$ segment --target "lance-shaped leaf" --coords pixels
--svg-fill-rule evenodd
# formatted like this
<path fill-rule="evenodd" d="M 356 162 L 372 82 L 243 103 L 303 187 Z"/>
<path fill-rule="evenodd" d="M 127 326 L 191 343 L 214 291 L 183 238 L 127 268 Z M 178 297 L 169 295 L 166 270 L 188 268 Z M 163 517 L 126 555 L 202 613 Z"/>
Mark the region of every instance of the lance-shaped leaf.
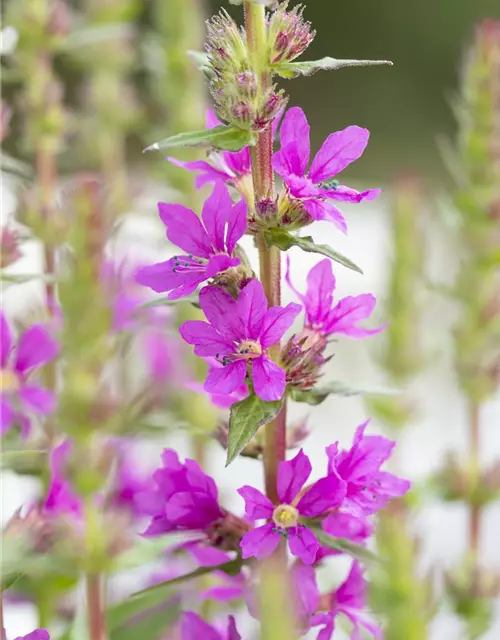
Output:
<path fill-rule="evenodd" d="M 386 60 L 340 60 L 329 57 L 326 57 L 321 59 L 313 61 L 295 62 L 289 62 L 279 63 L 272 66 L 273 72 L 285 78 L 293 78 L 299 76 L 309 76 L 321 70 L 336 70 L 348 67 L 358 67 L 388 65 L 392 66 L 393 62 Z"/>
<path fill-rule="evenodd" d="M 309 404 L 314 406 L 320 404 L 330 395 L 337 395 L 345 397 L 360 395 L 396 395 L 400 392 L 394 389 L 384 388 L 352 387 L 341 382 L 337 381 L 333 381 L 324 386 L 316 387 L 306 391 L 302 391 L 297 389 L 290 390 L 290 396 L 292 400 Z"/>
<path fill-rule="evenodd" d="M 265 402 L 256 395 L 252 394 L 245 399 L 232 405 L 230 416 L 226 467 L 236 458 L 255 435 L 260 427 L 268 423 L 275 418 L 281 409 L 282 404 L 282 400 L 271 402 Z"/>
<path fill-rule="evenodd" d="M 381 562 L 377 555 L 362 545 L 354 543 L 348 540 L 341 538 L 336 538 L 322 530 L 321 526 L 318 524 L 306 524 L 311 529 L 322 546 L 336 550 L 341 551 L 362 562 Z"/>
<path fill-rule="evenodd" d="M 316 253 L 329 257 L 334 261 L 361 274 L 364 272 L 358 266 L 346 257 L 333 249 L 327 245 L 315 243 L 312 237 L 300 237 L 294 236 L 287 232 L 282 230 L 271 230 L 264 232 L 264 237 L 268 248 L 272 246 L 277 246 L 281 251 L 288 251 L 291 247 L 296 246 L 307 252 Z"/>
<path fill-rule="evenodd" d="M 212 129 L 188 132 L 174 135 L 163 140 L 149 145 L 144 151 L 158 150 L 170 148 L 183 147 L 211 147 L 216 149 L 232 151 L 239 151 L 244 147 L 250 145 L 255 145 L 257 141 L 257 135 L 251 131 L 240 129 L 234 126 L 220 125 Z"/>

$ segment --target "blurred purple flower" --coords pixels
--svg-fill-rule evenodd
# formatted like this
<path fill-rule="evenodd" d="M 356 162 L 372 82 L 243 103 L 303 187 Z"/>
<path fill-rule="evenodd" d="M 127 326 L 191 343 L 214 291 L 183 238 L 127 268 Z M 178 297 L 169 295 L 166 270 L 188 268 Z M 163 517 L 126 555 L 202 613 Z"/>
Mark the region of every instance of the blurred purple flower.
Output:
<path fill-rule="evenodd" d="M 196 640 L 200 639 L 207 640 L 241 640 L 241 637 L 236 628 L 235 620 L 233 616 L 229 616 L 226 629 L 220 631 L 210 625 L 198 615 L 192 612 L 185 612 L 182 618 L 180 628 L 180 640 Z"/>
<path fill-rule="evenodd" d="M 180 332 L 185 341 L 195 346 L 195 353 L 201 357 L 214 356 L 224 367 L 211 367 L 204 387 L 209 393 L 230 394 L 243 385 L 250 365 L 255 393 L 265 401 L 279 400 L 285 391 L 286 373 L 268 357 L 266 349 L 276 343 L 290 327 L 301 309 L 300 305 L 291 303 L 285 307 L 268 307 L 262 284 L 257 280 L 252 280 L 240 293 L 237 301 L 221 289 L 206 287 L 199 293 L 200 305 L 209 322 L 197 321 L 186 321 L 180 328 Z"/>
<path fill-rule="evenodd" d="M 46 328 L 38 324 L 32 326 L 23 333 L 19 339 L 13 354 L 13 340 L 11 331 L 4 314 L 0 312 L 0 361 L 1 373 L 0 416 L 1 430 L 2 434 L 10 429 L 14 422 L 19 422 L 24 435 L 28 434 L 30 427 L 29 414 L 49 415 L 55 410 L 56 398 L 53 392 L 37 384 L 29 383 L 28 378 L 33 372 L 54 359 L 59 354 L 59 347 L 57 343 L 50 335 Z"/>
<path fill-rule="evenodd" d="M 326 599 L 330 608 L 329 612 L 322 612 L 312 616 L 310 623 L 311 627 L 324 626 L 317 636 L 317 640 L 331 640 L 335 629 L 335 619 L 340 613 L 349 619 L 353 626 L 350 636 L 351 640 L 361 640 L 361 629 L 365 630 L 375 639 L 382 640 L 383 636 L 381 627 L 367 619 L 362 611 L 366 608 L 367 596 L 367 584 L 364 578 L 362 570 L 358 562 L 354 561 L 348 576 L 336 591 L 321 599 L 322 603 Z"/>
<path fill-rule="evenodd" d="M 50 640 L 50 636 L 47 630 L 43 629 L 37 629 L 24 636 L 20 636 L 14 640 Z"/>
<path fill-rule="evenodd" d="M 347 230 L 346 221 L 341 211 L 329 201 L 337 201 L 355 203 L 372 200 L 380 194 L 379 188 L 361 192 L 337 183 L 331 179 L 361 156 L 367 146 L 369 135 L 367 130 L 354 125 L 343 130 L 330 134 L 314 158 L 307 173 L 307 169 L 310 159 L 310 128 L 303 110 L 297 106 L 288 110 L 283 119 L 280 132 L 281 149 L 272 156 L 273 168 L 282 177 L 290 197 L 299 201 L 313 220 L 331 220 L 344 234 Z"/>
<path fill-rule="evenodd" d="M 370 317 L 376 303 L 376 298 L 371 294 L 363 294 L 356 296 L 349 296 L 342 299 L 334 305 L 334 294 L 336 286 L 336 281 L 330 260 L 326 259 L 319 262 L 308 272 L 306 294 L 301 294 L 292 284 L 290 274 L 290 259 L 287 264 L 286 282 L 299 298 L 304 307 L 306 314 L 305 330 L 324 336 L 336 334 L 342 334 L 352 338 L 364 338 L 378 333 L 384 329 L 386 324 L 374 329 L 368 329 L 361 327 L 358 323 Z"/>
<path fill-rule="evenodd" d="M 385 506 L 391 499 L 405 495 L 411 486 L 410 482 L 388 472 L 380 471 L 380 467 L 391 455 L 395 442 L 381 436 L 367 436 L 363 435 L 369 420 L 357 428 L 352 446 L 349 450 L 338 453 L 338 444 L 331 445 L 326 449 L 329 461 L 329 471 L 335 471 L 347 483 L 347 492 L 345 506 L 360 514 L 369 515 L 375 513 Z"/>
<path fill-rule="evenodd" d="M 188 254 L 174 257 L 165 262 L 157 263 L 139 270 L 136 276 L 137 282 L 150 288 L 159 293 L 169 291 L 169 299 L 175 299 L 189 295 L 203 282 L 241 263 L 238 257 L 233 257 L 233 251 L 237 243 L 246 231 L 247 221 L 247 208 L 243 199 L 233 206 L 229 192 L 222 182 L 217 182 L 212 193 L 204 203 L 201 221 L 195 213 L 182 205 L 175 204 L 159 203 L 160 217 L 166 226 L 168 239 Z"/>
<path fill-rule="evenodd" d="M 153 481 L 149 473 L 140 472 L 136 463 L 133 448 L 130 442 L 118 441 L 116 445 L 118 456 L 116 472 L 114 480 L 113 489 L 110 498 L 111 505 L 125 510 L 135 517 L 142 517 L 150 514 L 141 509 L 140 503 L 136 500 L 136 496 L 148 491 L 153 490 L 154 486 Z"/>
<path fill-rule="evenodd" d="M 244 498 L 246 507 L 246 517 L 253 520 L 273 520 L 244 534 L 241 544 L 243 558 L 255 557 L 260 559 L 271 554 L 278 545 L 282 535 L 287 539 L 291 553 L 302 560 L 304 564 L 313 564 L 320 546 L 313 532 L 300 523 L 300 516 L 313 518 L 322 515 L 330 509 L 339 506 L 344 499 L 346 490 L 345 483 L 337 475 L 332 473 L 316 482 L 297 500 L 299 493 L 311 474 L 312 468 L 310 461 L 301 449 L 292 460 L 281 462 L 278 471 L 278 493 L 280 504 L 276 506 L 264 495 L 259 490 L 247 485 L 239 489 L 238 493 Z"/>
<path fill-rule="evenodd" d="M 82 499 L 75 492 L 65 477 L 65 467 L 71 454 L 73 447 L 71 440 L 66 439 L 51 451 L 49 463 L 51 475 L 48 491 L 43 507 L 44 512 L 56 515 L 69 514 L 78 517 L 82 516 L 83 508 Z"/>
<path fill-rule="evenodd" d="M 227 394 L 225 394 L 214 392 L 208 394 L 213 405 L 221 409 L 228 409 L 235 403 L 245 399 L 249 394 L 247 386 L 244 383 L 232 392 Z M 206 394 L 207 393 L 202 383 L 191 381 L 183 385 L 188 389 L 196 393 Z M 207 360 L 212 368 L 221 368 L 224 366 L 213 358 Z"/>

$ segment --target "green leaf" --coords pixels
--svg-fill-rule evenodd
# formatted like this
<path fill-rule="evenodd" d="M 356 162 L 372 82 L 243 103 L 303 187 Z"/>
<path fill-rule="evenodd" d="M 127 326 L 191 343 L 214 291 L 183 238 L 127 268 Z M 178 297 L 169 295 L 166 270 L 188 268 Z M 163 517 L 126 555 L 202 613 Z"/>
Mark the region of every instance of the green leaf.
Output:
<path fill-rule="evenodd" d="M 268 247 L 277 246 L 281 251 L 288 251 L 291 247 L 296 246 L 307 252 L 316 253 L 329 257 L 334 261 L 361 274 L 364 272 L 358 266 L 346 257 L 332 249 L 330 246 L 322 244 L 316 244 L 312 237 L 300 237 L 294 236 L 287 232 L 282 230 L 274 230 L 264 232 L 264 237 Z"/>
<path fill-rule="evenodd" d="M 340 60 L 329 57 L 326 57 L 321 59 L 313 61 L 295 62 L 288 62 L 276 64 L 272 68 L 274 72 L 285 78 L 291 78 L 299 76 L 309 76 L 321 70 L 336 70 L 347 67 L 358 67 L 388 65 L 392 66 L 393 62 L 386 60 Z"/>
<path fill-rule="evenodd" d="M 201 71 L 208 79 L 212 79 L 215 77 L 215 73 L 210 63 L 209 57 L 207 53 L 193 50 L 188 50 L 187 52 L 188 56 L 192 59 L 199 71 Z"/>
<path fill-rule="evenodd" d="M 163 297 L 154 299 L 140 305 L 139 308 L 148 308 L 160 306 L 173 306 L 183 302 L 192 304 L 195 308 L 200 308 L 198 295 L 174 299 L 170 299 L 167 297 Z"/>
<path fill-rule="evenodd" d="M 291 389 L 289 393 L 292 400 L 309 404 L 314 406 L 320 404 L 331 394 L 346 397 L 360 395 L 396 395 L 400 393 L 398 390 L 383 388 L 365 388 L 351 387 L 339 381 L 333 381 L 322 387 L 318 387 L 305 391 Z"/>
<path fill-rule="evenodd" d="M 266 402 L 259 398 L 255 393 L 245 399 L 232 405 L 230 414 L 227 458 L 226 467 L 236 458 L 255 435 L 260 427 L 270 422 L 281 411 L 282 400 L 271 402 Z"/>
<path fill-rule="evenodd" d="M 353 543 L 345 539 L 340 538 L 336 538 L 323 531 L 319 525 L 307 525 L 312 531 L 322 546 L 332 549 L 341 551 L 363 562 L 380 562 L 378 556 L 368 549 L 361 545 Z"/>
<path fill-rule="evenodd" d="M 143 612 L 134 619 L 128 621 L 122 626 L 110 630 L 109 635 L 109 640 L 136 640 L 139 638 L 144 638 L 148 640 L 159 640 L 164 637 L 166 632 L 171 625 L 177 620 L 181 613 L 181 609 L 179 599 L 175 597 L 175 593 L 171 593 L 172 597 L 165 602 L 165 598 L 150 609 Z"/>
<path fill-rule="evenodd" d="M 158 142 L 154 143 L 146 148 L 144 152 L 169 148 L 184 147 L 211 147 L 217 149 L 233 151 L 239 151 L 244 147 L 250 145 L 255 145 L 257 140 L 257 135 L 253 132 L 232 126 L 221 125 L 212 129 L 188 132 L 175 135 Z"/>

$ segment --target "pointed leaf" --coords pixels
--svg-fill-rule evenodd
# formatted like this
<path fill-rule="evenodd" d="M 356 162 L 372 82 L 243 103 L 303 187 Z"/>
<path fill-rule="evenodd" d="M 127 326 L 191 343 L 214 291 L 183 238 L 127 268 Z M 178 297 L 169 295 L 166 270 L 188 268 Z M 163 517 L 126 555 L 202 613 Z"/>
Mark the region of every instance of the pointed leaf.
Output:
<path fill-rule="evenodd" d="M 347 67 L 357 67 L 387 65 L 392 66 L 393 62 L 386 60 L 340 60 L 329 57 L 326 57 L 321 59 L 313 61 L 279 63 L 273 66 L 273 71 L 283 77 L 288 78 L 299 76 L 309 76 L 321 70 L 336 70 Z"/>
<path fill-rule="evenodd" d="M 282 407 L 282 400 L 271 402 L 266 402 L 262 400 L 256 395 L 252 394 L 245 399 L 232 405 L 230 415 L 227 456 L 226 467 L 236 458 L 255 435 L 260 427 L 270 422 L 273 418 L 277 416 Z"/>
<path fill-rule="evenodd" d="M 144 152 L 169 148 L 182 147 L 211 147 L 217 149 L 233 151 L 239 151 L 244 147 L 250 145 L 255 145 L 257 140 L 256 133 L 231 126 L 220 125 L 212 129 L 188 132 L 174 135 L 159 142 L 154 143 L 146 148 Z"/>
<path fill-rule="evenodd" d="M 290 396 L 292 400 L 309 404 L 314 406 L 321 404 L 330 394 L 345 397 L 360 395 L 396 395 L 400 392 L 394 389 L 382 388 L 373 388 L 351 387 L 339 381 L 333 381 L 322 387 L 316 387 L 306 391 L 291 389 Z"/>
<path fill-rule="evenodd" d="M 332 549 L 342 551 L 354 558 L 363 562 L 381 562 L 377 555 L 362 545 L 354 543 L 348 540 L 341 538 L 336 538 L 323 531 L 319 525 L 307 525 L 312 531 L 322 546 Z"/>
<path fill-rule="evenodd" d="M 268 247 L 277 246 L 281 251 L 286 251 L 293 246 L 296 246 L 307 252 L 316 253 L 329 257 L 334 261 L 350 269 L 362 274 L 363 272 L 357 265 L 347 258 L 327 245 L 315 243 L 312 237 L 300 237 L 294 236 L 285 231 L 279 230 L 264 231 L 264 237 Z"/>

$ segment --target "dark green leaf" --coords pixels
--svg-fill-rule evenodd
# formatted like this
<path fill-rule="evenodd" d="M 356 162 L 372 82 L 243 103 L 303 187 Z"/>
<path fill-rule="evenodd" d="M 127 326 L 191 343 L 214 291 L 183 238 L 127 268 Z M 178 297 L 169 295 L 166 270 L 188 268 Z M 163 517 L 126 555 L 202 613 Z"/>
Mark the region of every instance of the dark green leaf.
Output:
<path fill-rule="evenodd" d="M 336 538 L 323 531 L 319 525 L 308 525 L 322 546 L 332 549 L 341 551 L 363 562 L 380 562 L 380 559 L 373 552 L 361 545 L 353 543 L 345 539 L 340 538 Z"/>
<path fill-rule="evenodd" d="M 245 399 L 232 405 L 230 414 L 227 457 L 226 467 L 236 458 L 255 435 L 260 427 L 268 423 L 281 411 L 282 401 L 266 402 L 260 399 L 257 395 L 253 394 Z"/>
<path fill-rule="evenodd" d="M 337 252 L 327 245 L 315 243 L 312 237 L 300 237 L 294 236 L 285 231 L 280 230 L 264 231 L 264 236 L 267 246 L 277 246 L 281 251 L 286 251 L 292 247 L 296 246 L 307 252 L 316 253 L 329 257 L 334 261 L 346 267 L 362 274 L 362 270 L 354 263 L 346 257 Z"/>
<path fill-rule="evenodd" d="M 336 70 L 347 67 L 357 67 L 387 65 L 392 66 L 393 62 L 385 60 L 340 60 L 329 57 L 327 57 L 314 61 L 294 62 L 290 62 L 280 63 L 273 66 L 273 71 L 281 76 L 285 78 L 292 78 L 300 75 L 305 76 L 311 75 L 321 70 Z"/>
<path fill-rule="evenodd" d="M 154 143 L 146 148 L 144 152 L 169 148 L 182 147 L 213 147 L 211 148 L 233 151 L 238 151 L 246 146 L 256 144 L 257 138 L 255 133 L 250 131 L 231 126 L 220 125 L 212 129 L 188 132 L 175 135 L 158 142 Z"/>
<path fill-rule="evenodd" d="M 175 299 L 170 299 L 167 297 L 158 298 L 149 301 L 145 303 L 141 304 L 139 308 L 147 308 L 161 306 L 172 306 L 176 305 L 180 303 L 189 303 L 196 307 L 196 308 L 200 308 L 199 302 L 198 295 Z"/>
<path fill-rule="evenodd" d="M 321 403 L 331 394 L 346 397 L 360 395 L 396 395 L 400 392 L 394 389 L 374 388 L 355 388 L 338 381 L 333 381 L 322 387 L 317 387 L 306 391 L 302 391 L 294 389 L 290 390 L 290 396 L 294 401 L 306 403 L 314 406 Z"/>

